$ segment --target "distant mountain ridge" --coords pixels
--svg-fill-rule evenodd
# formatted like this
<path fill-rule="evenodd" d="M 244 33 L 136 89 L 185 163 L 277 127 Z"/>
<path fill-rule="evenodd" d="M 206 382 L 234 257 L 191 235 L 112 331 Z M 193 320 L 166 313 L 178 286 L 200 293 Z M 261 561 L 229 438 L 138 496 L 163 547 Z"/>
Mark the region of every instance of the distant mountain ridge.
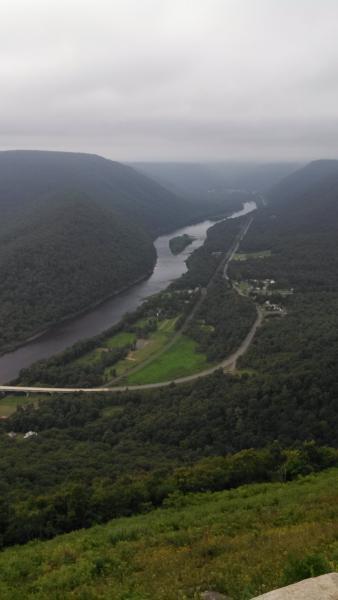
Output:
<path fill-rule="evenodd" d="M 269 190 L 269 195 L 272 199 L 279 200 L 301 197 L 306 193 L 313 193 L 319 190 L 329 190 L 334 186 L 338 186 L 338 160 L 316 160 L 297 170 L 283 179 Z"/>
<path fill-rule="evenodd" d="M 38 202 L 47 201 L 49 197 L 60 193 L 78 192 L 83 193 L 122 216 L 137 221 L 147 229 L 153 236 L 185 222 L 188 217 L 187 208 L 182 200 L 149 178 L 128 166 L 95 155 L 76 153 L 33 151 L 18 151 L 0 152 L 0 200 L 2 212 L 8 215 L 19 210 L 25 212 Z"/>
<path fill-rule="evenodd" d="M 219 195 L 229 193 L 232 189 L 264 192 L 288 175 L 298 169 L 300 165 L 292 162 L 274 163 L 217 162 L 201 163 L 150 162 L 130 163 L 135 168 L 157 181 L 175 193 L 193 198 L 209 195 L 210 200 L 217 194 Z"/>
<path fill-rule="evenodd" d="M 150 273 L 155 263 L 155 251 L 152 241 L 159 234 L 185 224 L 189 218 L 189 209 L 181 199 L 130 167 L 93 155 L 52 152 L 26 151 L 0 152 L 0 323 L 0 352 L 9 349 L 52 324 L 85 309 L 104 298 L 115 293 Z"/>

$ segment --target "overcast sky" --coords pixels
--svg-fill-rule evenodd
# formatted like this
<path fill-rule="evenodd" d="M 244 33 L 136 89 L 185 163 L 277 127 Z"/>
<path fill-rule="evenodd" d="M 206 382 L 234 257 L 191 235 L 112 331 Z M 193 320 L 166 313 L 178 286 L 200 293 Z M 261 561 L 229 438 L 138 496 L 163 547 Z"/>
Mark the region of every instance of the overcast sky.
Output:
<path fill-rule="evenodd" d="M 140 160 L 307 159 L 338 156 L 338 0 L 0 0 L 0 149 L 27 148 L 54 149 L 93 152 L 118 160 Z"/>

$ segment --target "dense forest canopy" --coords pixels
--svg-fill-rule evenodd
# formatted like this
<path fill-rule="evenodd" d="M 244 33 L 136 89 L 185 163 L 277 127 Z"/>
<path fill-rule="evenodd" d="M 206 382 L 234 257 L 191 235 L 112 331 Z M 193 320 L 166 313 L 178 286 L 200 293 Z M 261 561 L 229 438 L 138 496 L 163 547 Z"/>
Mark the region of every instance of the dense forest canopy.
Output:
<path fill-rule="evenodd" d="M 21 339 L 27 338 L 33 333 L 71 314 L 83 310 L 100 299 L 126 286 L 151 270 L 155 259 L 155 253 L 149 235 L 140 228 L 132 226 L 82 197 L 73 195 L 59 200 L 55 206 L 43 206 L 26 227 L 22 226 L 1 245 L 0 262 L 1 284 L 0 295 L 0 317 L 2 325 L 0 332 L 0 348 L 8 347 Z"/>

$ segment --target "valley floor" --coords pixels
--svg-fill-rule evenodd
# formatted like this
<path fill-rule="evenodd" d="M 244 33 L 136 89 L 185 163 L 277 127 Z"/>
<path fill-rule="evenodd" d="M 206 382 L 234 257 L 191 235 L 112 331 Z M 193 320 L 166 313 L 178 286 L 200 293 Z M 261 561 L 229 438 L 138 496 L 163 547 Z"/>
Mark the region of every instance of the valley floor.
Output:
<path fill-rule="evenodd" d="M 202 249 L 206 254 L 198 257 L 194 268 L 196 273 L 191 279 L 197 286 L 189 290 L 190 282 L 183 284 L 183 289 L 170 289 L 154 298 L 150 310 L 115 334 L 102 336 L 102 343 L 87 352 L 82 351 L 73 353 L 75 358 L 60 364 L 65 367 L 71 379 L 65 379 L 65 369 L 54 370 L 59 358 L 45 362 L 48 370 L 35 371 L 35 365 L 25 373 L 15 385 L 0 386 L 0 391 L 9 392 L 44 393 L 105 392 L 145 389 L 189 381 L 209 375 L 218 369 L 233 370 L 239 357 L 247 351 L 262 320 L 263 313 L 259 308 L 255 318 L 254 302 L 246 299 L 235 300 L 238 293 L 235 287 L 232 292 L 227 273 L 229 263 L 233 259 L 253 220 L 252 216 L 242 221 L 222 222 L 215 226 L 217 243 Z M 6 399 L 2 405 L 3 416 L 7 416 L 16 405 Z M 213 356 L 209 351 L 212 347 L 215 333 L 219 336 L 217 353 Z M 87 385 L 71 385 L 78 373 L 81 381 L 88 381 Z M 224 314 L 218 312 L 213 305 L 220 302 Z M 203 261 L 207 262 L 207 271 L 203 274 Z M 53 385 L 49 385 L 51 369 Z M 170 318 L 162 312 L 169 310 Z M 96 382 L 102 385 L 89 385 Z M 214 252 L 215 247 L 221 251 Z"/>

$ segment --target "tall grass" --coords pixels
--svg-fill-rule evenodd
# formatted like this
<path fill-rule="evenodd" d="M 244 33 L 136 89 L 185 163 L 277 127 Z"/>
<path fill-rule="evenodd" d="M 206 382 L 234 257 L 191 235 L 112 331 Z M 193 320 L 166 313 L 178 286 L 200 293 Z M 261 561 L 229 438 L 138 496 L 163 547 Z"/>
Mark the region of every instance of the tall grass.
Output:
<path fill-rule="evenodd" d="M 274 588 L 307 576 L 316 575 L 338 568 L 338 469 L 323 472 L 286 484 L 255 484 L 224 492 L 173 496 L 166 504 L 167 507 L 144 515 L 112 521 L 108 524 L 62 536 L 47 542 L 36 542 L 6 550 L 0 555 L 0 596 L 2 600 L 25 598 L 54 599 L 73 598 L 78 599 L 157 600 L 197 599 L 204 589 L 213 589 L 227 594 L 235 600 L 245 600 Z"/>

